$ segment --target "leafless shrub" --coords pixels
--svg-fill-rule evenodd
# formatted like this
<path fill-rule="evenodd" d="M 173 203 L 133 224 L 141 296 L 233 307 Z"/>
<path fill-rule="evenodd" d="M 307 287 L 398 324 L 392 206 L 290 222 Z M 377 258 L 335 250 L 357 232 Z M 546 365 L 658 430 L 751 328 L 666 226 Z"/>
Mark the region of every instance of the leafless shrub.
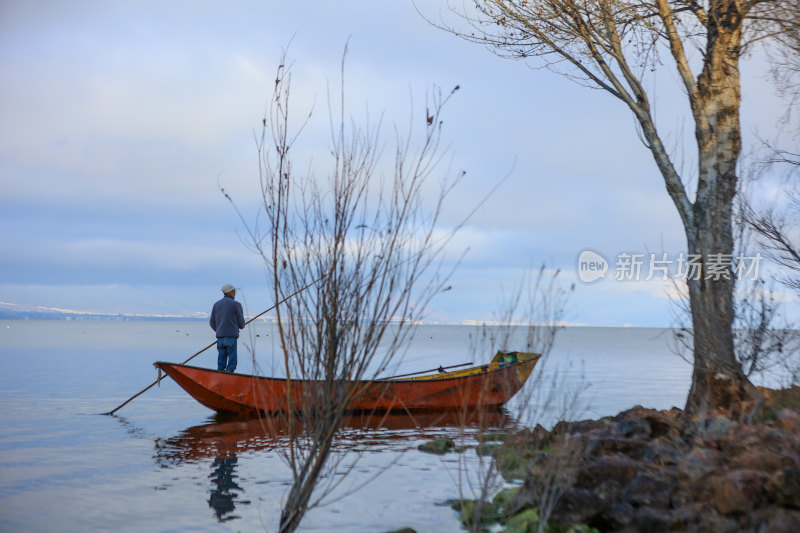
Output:
<path fill-rule="evenodd" d="M 388 366 L 412 333 L 410 326 L 420 319 L 430 299 L 444 288 L 448 275 L 441 272 L 442 251 L 452 233 L 437 233 L 438 218 L 444 199 L 459 178 L 443 182 L 431 202 L 430 183 L 441 159 L 442 109 L 454 91 L 444 94 L 437 90 L 429 92 L 421 139 L 418 145 L 411 125 L 406 136 L 397 135 L 391 166 L 386 170 L 381 152 L 381 124 L 361 126 L 347 117 L 344 94 L 344 53 L 342 64 L 342 88 L 338 102 L 328 93 L 331 133 L 329 149 L 330 163 L 326 176 L 316 176 L 312 165 L 300 172 L 295 165 L 295 148 L 312 117 L 310 112 L 295 126 L 291 105 L 291 69 L 284 56 L 276 74 L 274 90 L 257 140 L 263 208 L 255 224 L 246 224 L 249 242 L 264 259 L 275 302 L 303 287 L 316 283 L 277 308 L 277 353 L 288 384 L 284 408 L 264 418 L 265 424 L 281 425 L 287 437 L 284 449 L 279 450 L 291 470 L 292 484 L 284 500 L 279 526 L 281 532 L 295 531 L 307 511 L 329 498 L 352 465 L 343 464 L 345 454 L 336 453 L 337 434 L 351 402 Z"/>
<path fill-rule="evenodd" d="M 466 456 L 460 463 L 458 482 L 461 496 L 474 498 L 464 523 L 472 531 L 479 531 L 487 518 L 497 514 L 497 506 L 491 503 L 491 499 L 505 483 L 502 461 L 507 458 L 515 462 L 528 453 L 526 440 L 512 437 L 517 431 L 560 420 L 575 420 L 584 408 L 581 396 L 587 387 L 585 381 L 562 369 L 554 368 L 549 356 L 558 333 L 564 326 L 565 313 L 569 297 L 575 285 L 565 288 L 558 281 L 559 271 L 550 271 L 543 267 L 528 272 L 520 284 L 504 292 L 499 311 L 493 323 L 480 325 L 470 340 L 470 351 L 477 360 L 500 351 L 525 351 L 543 354 L 523 388 L 507 406 L 509 425 L 500 429 L 480 424 L 477 431 L 462 435 L 463 441 L 478 439 L 478 460 L 472 465 Z M 577 448 L 569 444 L 547 451 L 546 467 L 537 472 L 539 526 L 542 532 L 558 499 L 570 481 Z M 497 431 L 508 435 L 502 445 L 492 442 Z"/>

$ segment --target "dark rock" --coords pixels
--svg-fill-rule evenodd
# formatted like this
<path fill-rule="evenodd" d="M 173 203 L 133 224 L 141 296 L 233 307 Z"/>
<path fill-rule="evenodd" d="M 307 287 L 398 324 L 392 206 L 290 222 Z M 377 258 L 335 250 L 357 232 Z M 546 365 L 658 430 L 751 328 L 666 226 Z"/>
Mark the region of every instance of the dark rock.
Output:
<path fill-rule="evenodd" d="M 722 514 L 732 514 L 745 513 L 766 502 L 766 487 L 770 479 L 768 475 L 762 472 L 747 470 L 735 470 L 712 476 L 706 484 L 707 492 L 707 501 Z"/>
<path fill-rule="evenodd" d="M 593 421 L 561 422 L 550 432 L 543 430 L 528 432 L 526 443 L 530 448 L 517 448 L 509 457 L 524 465 L 524 485 L 503 507 L 505 517 L 526 511 L 525 519 L 519 517 L 520 531 L 538 525 L 540 497 L 559 482 L 561 494 L 549 518 L 559 532 L 577 524 L 602 531 L 667 531 L 726 532 L 743 531 L 780 533 L 800 531 L 800 427 L 800 412 L 793 410 L 779 411 L 773 420 L 752 424 L 737 423 L 723 416 L 685 415 L 681 410 L 657 411 L 637 406 L 616 416 Z M 510 435 L 504 446 L 517 439 L 517 435 Z M 558 481 L 553 481 L 553 472 L 558 472 Z"/>
<path fill-rule="evenodd" d="M 658 438 L 649 442 L 646 448 L 633 455 L 634 459 L 648 463 L 652 463 L 657 466 L 670 466 L 678 464 L 683 459 L 683 453 L 679 446 L 673 442 L 668 441 L 662 438 Z"/>
<path fill-rule="evenodd" d="M 798 449 L 797 444 L 800 440 L 791 433 L 780 428 L 740 424 L 727 432 L 718 443 L 723 455 L 723 461 L 730 469 L 757 470 L 773 473 L 786 468 L 790 468 L 798 465 L 797 456 Z"/>
<path fill-rule="evenodd" d="M 608 454 L 619 454 L 630 455 L 638 452 L 646 448 L 649 444 L 647 438 L 627 438 L 618 436 L 616 433 L 609 431 L 593 432 L 581 437 L 584 442 L 584 449 L 589 456 L 595 457 Z"/>
<path fill-rule="evenodd" d="M 630 504 L 622 502 L 624 503 L 616 503 L 611 506 L 606 515 L 613 530 L 619 530 L 627 528 L 633 521 L 634 508 Z"/>
<path fill-rule="evenodd" d="M 408 527 L 404 527 L 402 528 L 386 532 L 387 533 L 417 533 L 415 532 L 417 531 L 412 528 Z"/>
<path fill-rule="evenodd" d="M 550 440 L 551 436 L 551 432 L 547 430 L 538 423 L 533 430 L 531 436 L 535 442 L 545 442 Z"/>
<path fill-rule="evenodd" d="M 606 429 L 612 425 L 612 417 L 605 417 L 597 420 L 587 420 L 572 422 L 562 421 L 556 424 L 551 433 L 558 436 L 586 433 L 595 430 L 599 430 Z"/>
<path fill-rule="evenodd" d="M 758 447 L 748 450 L 733 458 L 726 458 L 730 468 L 734 469 L 757 470 L 768 472 L 776 472 L 791 464 L 791 458 L 785 454 L 773 451 L 767 448 Z"/>
<path fill-rule="evenodd" d="M 508 502 L 503 507 L 503 512 L 505 516 L 511 516 L 517 514 L 523 510 L 530 508 L 538 507 L 540 503 L 539 501 L 541 494 L 547 491 L 549 485 L 542 481 L 543 477 L 530 473 L 524 479 L 523 484 L 516 493 L 512 495 Z"/>
<path fill-rule="evenodd" d="M 681 410 L 674 408 L 669 411 L 658 411 L 653 409 L 637 406 L 621 413 L 612 418 L 616 422 L 630 422 L 634 423 L 624 427 L 632 428 L 635 426 L 639 428 L 643 435 L 655 437 L 676 436 L 679 434 L 681 427 L 680 419 L 684 416 Z M 641 424 L 647 424 L 646 428 Z"/>
<path fill-rule="evenodd" d="M 772 508 L 760 509 L 756 511 L 749 516 L 749 529 L 761 533 L 797 533 L 800 529 L 800 511 L 779 508 Z"/>
<path fill-rule="evenodd" d="M 609 491 L 620 490 L 631 482 L 638 472 L 639 464 L 627 456 L 614 454 L 601 457 L 588 464 L 579 466 L 576 475 L 575 487 L 596 490 L 602 494 Z"/>
<path fill-rule="evenodd" d="M 552 438 L 552 434 L 545 429 L 541 425 L 537 425 L 533 430 L 524 429 L 514 434 L 507 436 L 502 445 L 492 450 L 496 466 L 505 480 L 510 481 L 517 479 L 524 479 L 526 474 L 526 465 L 533 458 L 542 454 L 544 450 L 550 451 Z M 486 452 L 490 450 L 493 445 L 487 444 Z M 475 450 L 479 455 L 485 449 Z"/>
<path fill-rule="evenodd" d="M 721 467 L 721 454 L 717 450 L 709 448 L 693 448 L 684 458 L 678 467 L 679 473 L 691 481 L 698 480 L 710 472 L 717 470 Z"/>
<path fill-rule="evenodd" d="M 722 416 L 716 416 L 709 418 L 704 418 L 691 423 L 686 430 L 686 433 L 691 436 L 707 437 L 713 440 L 718 440 L 732 427 L 736 425 L 736 423 Z"/>
<path fill-rule="evenodd" d="M 662 412 L 654 411 L 647 414 L 644 418 L 650 426 L 650 435 L 654 438 L 673 438 L 679 436 L 681 427 L 677 420 L 679 414 L 672 412 Z"/>
<path fill-rule="evenodd" d="M 699 522 L 704 514 L 711 513 L 712 511 L 707 505 L 701 504 L 695 504 L 689 505 L 687 504 L 672 510 L 672 522 L 675 530 L 683 530 L 690 529 L 690 526 Z"/>
<path fill-rule="evenodd" d="M 719 440 L 719 448 L 727 458 L 731 458 L 743 452 L 754 448 L 760 446 L 764 443 L 766 432 L 764 426 L 756 426 L 744 424 L 738 424 L 731 427 Z"/>
<path fill-rule="evenodd" d="M 667 510 L 658 509 L 647 507 L 642 507 L 634 510 L 631 522 L 628 528 L 633 531 L 651 533 L 674 530 L 672 514 Z"/>
<path fill-rule="evenodd" d="M 502 506 L 504 516 L 512 516 L 517 514 L 524 510 L 537 507 L 538 503 L 538 490 L 540 482 L 534 478 L 528 476 L 518 491 Z"/>
<path fill-rule="evenodd" d="M 740 524 L 734 519 L 712 512 L 701 513 L 697 518 L 697 521 L 687 526 L 686 531 L 693 533 L 743 533 Z"/>
<path fill-rule="evenodd" d="M 591 521 L 606 510 L 607 506 L 603 499 L 595 492 L 588 490 L 570 487 L 563 492 L 561 496 L 556 502 L 551 515 L 550 520 L 563 524 L 572 525 L 587 523 Z"/>
<path fill-rule="evenodd" d="M 782 470 L 775 474 L 767 485 L 767 490 L 771 498 L 781 505 L 797 509 L 800 509 L 800 468 L 794 467 Z"/>
<path fill-rule="evenodd" d="M 632 505 L 638 507 L 646 506 L 661 509 L 666 509 L 670 507 L 670 499 L 671 485 L 665 481 L 648 474 L 640 473 L 633 480 L 626 488 L 623 494 L 623 498 Z"/>
<path fill-rule="evenodd" d="M 799 442 L 790 431 L 781 428 L 773 427 L 768 427 L 763 431 L 762 442 L 772 450 L 783 450 L 788 444 L 793 442 L 795 443 Z"/>
<path fill-rule="evenodd" d="M 648 413 L 655 412 L 653 409 L 645 408 L 640 405 L 635 405 L 635 406 L 625 411 L 623 411 L 612 417 L 613 422 L 618 422 L 626 420 L 639 419 L 647 415 Z"/>
<path fill-rule="evenodd" d="M 690 437 L 689 444 L 690 448 L 705 448 L 709 449 L 718 450 L 718 445 L 719 441 L 718 439 L 706 436 L 700 436 L 698 435 Z"/>
<path fill-rule="evenodd" d="M 503 441 L 515 446 L 536 449 L 541 448 L 549 444 L 553 437 L 552 433 L 539 424 L 532 430 L 525 428 L 518 432 L 511 435 L 507 435 Z"/>
<path fill-rule="evenodd" d="M 629 420 L 623 420 L 619 422 L 614 426 L 613 431 L 616 434 L 623 437 L 630 438 L 635 436 L 648 437 L 650 436 L 651 432 L 650 424 L 642 418 L 637 418 Z"/>

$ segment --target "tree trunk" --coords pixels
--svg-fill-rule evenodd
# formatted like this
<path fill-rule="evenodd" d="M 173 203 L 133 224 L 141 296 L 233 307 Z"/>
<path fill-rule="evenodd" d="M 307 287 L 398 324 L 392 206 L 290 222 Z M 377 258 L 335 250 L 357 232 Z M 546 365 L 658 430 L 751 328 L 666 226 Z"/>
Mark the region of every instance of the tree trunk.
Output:
<path fill-rule="evenodd" d="M 762 399 L 758 390 L 749 382 L 735 356 L 732 325 L 735 313 L 733 301 L 735 282 L 731 265 L 733 259 L 732 206 L 737 184 L 736 166 L 741 150 L 739 113 L 741 98 L 739 67 L 741 32 L 741 18 L 736 2 L 717 2 L 707 30 L 707 53 L 702 71 L 697 82 L 697 92 L 693 97 L 699 160 L 697 197 L 692 207 L 692 216 L 684 220 L 689 256 L 699 259 L 700 268 L 696 271 L 686 271 L 693 327 L 694 367 L 691 387 L 685 408 L 689 412 L 700 412 L 713 409 L 722 409 L 734 416 L 747 415 Z"/>
<path fill-rule="evenodd" d="M 732 417 L 747 416 L 759 400 L 760 394 L 743 373 L 741 366 L 734 353 L 732 326 L 734 316 L 733 299 L 734 280 L 730 278 L 711 279 L 707 266 L 720 257 L 715 254 L 729 254 L 732 250 L 732 239 L 715 223 L 715 227 L 695 228 L 689 240 L 689 254 L 703 258 L 696 278 L 688 281 L 693 330 L 694 365 L 691 388 L 684 409 L 691 414 L 719 408 Z"/>

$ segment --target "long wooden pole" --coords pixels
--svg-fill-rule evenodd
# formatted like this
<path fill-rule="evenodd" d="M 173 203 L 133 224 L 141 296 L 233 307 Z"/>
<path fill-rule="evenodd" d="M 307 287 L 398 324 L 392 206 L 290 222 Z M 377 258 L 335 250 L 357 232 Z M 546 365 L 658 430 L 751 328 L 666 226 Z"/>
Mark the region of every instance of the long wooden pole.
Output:
<path fill-rule="evenodd" d="M 258 318 L 282 304 L 301 292 L 302 292 L 323 279 L 326 276 L 324 275 L 311 283 L 293 293 L 271 307 L 248 320 L 245 325 L 249 324 Z M 112 415 L 117 411 L 148 390 L 160 382 L 161 378 L 160 377 L 152 383 L 131 397 L 111 411 L 101 414 L 108 415 Z M 197 352 L 180 364 L 185 364 L 212 347 L 216 345 L 216 340 L 204 348 Z"/>
<path fill-rule="evenodd" d="M 454 365 L 444 367 L 440 366 L 436 368 L 422 371 L 405 374 L 398 375 L 384 378 L 379 378 L 375 381 L 382 381 L 389 380 L 406 377 L 413 376 L 430 372 L 438 371 L 439 373 L 443 373 L 445 370 L 455 368 L 472 365 L 474 363 L 470 362 L 469 363 L 465 363 Z"/>

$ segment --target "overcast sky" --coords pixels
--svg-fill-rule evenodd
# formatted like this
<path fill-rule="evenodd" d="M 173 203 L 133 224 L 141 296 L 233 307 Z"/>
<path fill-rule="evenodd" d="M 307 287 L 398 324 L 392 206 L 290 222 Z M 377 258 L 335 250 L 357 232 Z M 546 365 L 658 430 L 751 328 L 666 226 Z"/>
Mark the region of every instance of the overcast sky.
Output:
<path fill-rule="evenodd" d="M 601 326 L 668 326 L 673 323 L 668 284 L 647 277 L 646 263 L 639 281 L 611 279 L 620 253 L 665 254 L 674 262 L 685 249 L 682 227 L 651 156 L 638 140 L 631 113 L 605 92 L 585 88 L 551 72 L 499 57 L 430 26 L 407 0 L 318 2 L 147 2 L 35 2 L 9 0 L 0 3 L 0 247 L 0 301 L 19 307 L 38 306 L 104 313 L 189 314 L 208 312 L 224 282 L 237 285 L 251 315 L 271 306 L 262 262 L 241 242 L 242 224 L 217 187 L 222 185 L 249 217 L 257 208 L 258 172 L 254 133 L 260 125 L 282 49 L 289 45 L 296 110 L 315 108 L 315 121 L 300 152 L 321 162 L 327 153 L 327 86 L 338 87 L 342 53 L 349 38 L 345 80 L 348 105 L 356 117 L 384 115 L 385 142 L 391 144 L 393 125 L 423 124 L 426 90 L 462 87 L 444 110 L 444 135 L 448 149 L 442 177 L 462 169 L 468 174 L 444 211 L 443 225 L 457 224 L 503 177 L 509 177 L 478 211 L 448 249 L 452 258 L 467 252 L 449 291 L 434 300 L 427 318 L 438 321 L 486 320 L 494 318 L 503 287 L 514 286 L 531 264 L 562 269 L 562 283 L 576 285 L 566 319 L 572 323 Z M 744 71 L 744 132 L 769 132 L 780 109 L 757 61 Z M 677 146 L 693 132 L 673 72 L 667 72 L 652 83 L 661 123 L 672 132 L 666 141 Z M 609 262 L 606 278 L 588 284 L 579 280 L 578 256 L 588 248 Z M 444 2 L 421 2 L 427 15 L 437 18 Z"/>

